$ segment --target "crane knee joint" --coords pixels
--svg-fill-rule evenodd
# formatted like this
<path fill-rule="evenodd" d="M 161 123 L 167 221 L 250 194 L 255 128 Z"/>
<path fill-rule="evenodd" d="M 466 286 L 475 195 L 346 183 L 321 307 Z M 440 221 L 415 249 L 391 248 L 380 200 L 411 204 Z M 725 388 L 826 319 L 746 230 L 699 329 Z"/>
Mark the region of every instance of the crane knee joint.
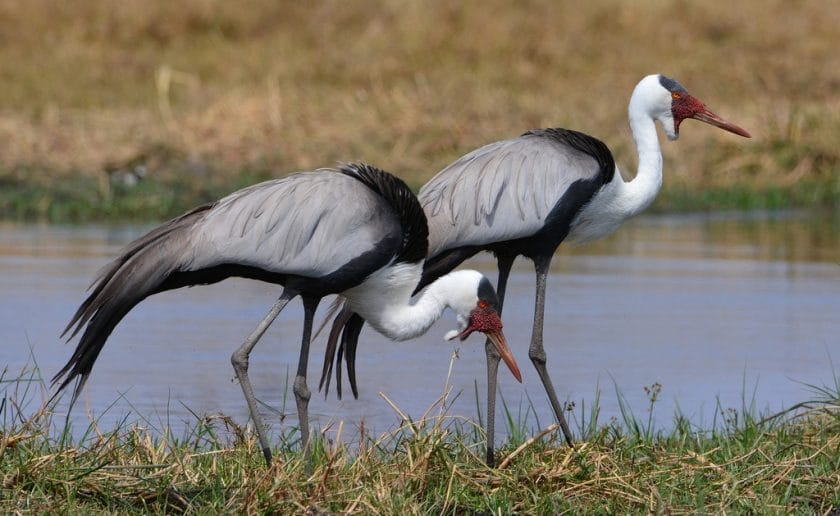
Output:
<path fill-rule="evenodd" d="M 293 387 L 293 391 L 296 397 L 302 400 L 309 401 L 311 394 L 310 390 L 309 390 L 305 380 L 303 377 L 297 377 L 294 382 Z"/>
<path fill-rule="evenodd" d="M 547 361 L 546 353 L 542 350 L 529 350 L 529 357 L 534 364 L 545 365 Z"/>
<path fill-rule="evenodd" d="M 231 355 L 231 363 L 236 371 L 247 371 L 249 363 L 248 355 L 237 351 Z"/>

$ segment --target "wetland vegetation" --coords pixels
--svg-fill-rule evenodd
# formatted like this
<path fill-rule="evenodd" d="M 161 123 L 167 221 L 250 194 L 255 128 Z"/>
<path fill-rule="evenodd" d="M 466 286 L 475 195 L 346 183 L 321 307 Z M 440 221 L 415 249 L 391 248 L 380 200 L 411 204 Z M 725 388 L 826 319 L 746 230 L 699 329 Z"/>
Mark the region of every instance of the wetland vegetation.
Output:
<path fill-rule="evenodd" d="M 451 393 L 447 382 L 438 401 L 416 420 L 406 415 L 397 429 L 375 436 L 361 432 L 352 443 L 320 433 L 313 441 L 313 472 L 307 476 L 295 430 L 280 436 L 272 468 L 266 468 L 254 433 L 223 415 L 197 416 L 194 425 L 179 436 L 146 425 L 124 422 L 113 428 L 100 428 L 95 420 L 80 434 L 47 411 L 22 419 L 20 410 L 29 408 L 44 386 L 35 368 L 14 379 L 3 379 L 0 438 L 0 508 L 3 512 L 244 513 L 319 514 L 342 513 L 394 514 L 451 514 L 654 513 L 661 514 L 726 512 L 835 514 L 840 506 L 840 385 L 812 386 L 813 398 L 779 414 L 759 414 L 746 397 L 741 408 L 720 409 L 711 428 L 696 428 L 677 412 L 671 431 L 655 430 L 651 422 L 659 391 L 657 384 L 647 387 L 650 403 L 648 416 L 624 411 L 619 419 L 599 421 L 597 393 L 589 407 L 568 406 L 579 440 L 573 449 L 565 446 L 555 424 L 534 433 L 506 405 L 501 416 L 508 425 L 509 439 L 498 451 L 498 467 L 490 470 L 483 462 L 482 428 L 446 412 Z"/>
<path fill-rule="evenodd" d="M 551 1 L 468 0 L 463 2 L 326 1 L 306 3 L 255 0 L 247 5 L 209 0 L 69 3 L 37 0 L 0 4 L 0 219 L 56 222 L 159 221 L 246 185 L 284 173 L 365 159 L 403 177 L 416 189 L 452 160 L 481 145 L 539 127 L 572 127 L 606 141 L 626 176 L 635 170 L 635 157 L 625 114 L 631 89 L 643 75 L 660 71 L 677 79 L 713 109 L 754 134 L 749 142 L 688 122 L 678 143 L 664 143 L 665 185 L 653 211 L 837 207 L 840 196 L 840 2 L 604 1 L 581 4 Z M 509 440 L 498 449 L 499 469 L 483 466 L 481 427 L 447 414 L 447 391 L 426 416 L 381 435 L 361 434 L 352 442 L 316 437 L 313 475 L 305 475 L 294 430 L 276 440 L 276 463 L 266 470 L 252 432 L 224 416 L 197 415 L 193 426 L 181 435 L 128 422 L 111 427 L 69 428 L 50 412 L 36 410 L 47 389 L 36 367 L 20 374 L 4 370 L 0 408 L 0 512 L 308 513 L 345 512 L 398 514 L 795 512 L 838 515 L 840 504 L 840 385 L 813 387 L 814 397 L 779 415 L 760 413 L 746 399 L 741 409 L 720 408 L 710 428 L 697 428 L 676 413 L 669 431 L 651 429 L 648 415 L 628 413 L 610 422 L 597 418 L 597 406 L 570 407 L 580 440 L 573 449 L 562 446 L 555 431 L 543 433 L 505 410 Z"/>

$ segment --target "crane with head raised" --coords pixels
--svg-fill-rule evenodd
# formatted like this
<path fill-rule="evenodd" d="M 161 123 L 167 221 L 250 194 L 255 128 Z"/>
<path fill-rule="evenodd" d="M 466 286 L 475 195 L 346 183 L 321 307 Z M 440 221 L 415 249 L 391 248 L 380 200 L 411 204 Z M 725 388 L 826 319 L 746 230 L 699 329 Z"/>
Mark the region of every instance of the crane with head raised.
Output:
<path fill-rule="evenodd" d="M 529 355 L 544 386 L 554 413 L 569 445 L 573 440 L 548 371 L 543 340 L 546 281 L 553 254 L 562 242 L 586 242 L 612 233 L 625 220 L 641 212 L 651 204 L 661 187 L 663 162 L 655 123 L 659 122 L 669 140 L 677 140 L 683 120 L 695 119 L 744 137 L 750 137 L 749 132 L 717 116 L 675 80 L 660 74 L 645 76 L 635 87 L 629 102 L 629 121 L 638 154 L 638 168 L 634 179 L 625 181 L 618 170 L 610 150 L 598 139 L 573 130 L 556 128 L 532 130 L 516 138 L 488 144 L 465 155 L 443 169 L 422 187 L 418 196 L 429 221 L 430 244 L 419 289 L 480 251 L 490 251 L 495 255 L 499 271 L 497 287 L 501 308 L 511 267 L 517 255 L 533 260 L 536 272 L 535 307 Z M 353 394 L 357 395 L 355 380 L 355 358 L 357 342 L 364 320 L 347 305 L 334 320 L 320 385 L 329 387 L 328 379 L 337 347 L 339 362 L 344 355 Z M 494 420 L 497 370 L 499 358 L 492 346 L 487 346 L 487 463 L 493 464 Z M 335 372 L 340 389 L 340 366 Z"/>

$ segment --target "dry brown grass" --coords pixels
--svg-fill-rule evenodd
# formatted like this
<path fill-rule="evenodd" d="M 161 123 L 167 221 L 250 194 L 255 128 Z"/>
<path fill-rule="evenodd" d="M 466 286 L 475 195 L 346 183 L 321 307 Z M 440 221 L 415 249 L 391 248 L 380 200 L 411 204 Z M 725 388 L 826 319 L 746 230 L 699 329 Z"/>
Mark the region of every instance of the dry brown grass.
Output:
<path fill-rule="evenodd" d="M 667 174 L 674 182 L 715 186 L 743 182 L 783 186 L 812 175 L 837 175 L 840 114 L 840 3 L 813 1 L 682 2 L 661 0 L 580 2 L 483 0 L 414 2 L 376 1 L 299 3 L 258 0 L 242 4 L 211 0 L 89 1 L 71 4 L 54 0 L 0 1 L 0 167 L 17 176 L 31 174 L 24 164 L 49 172 L 49 180 L 69 174 L 98 176 L 107 166 L 166 148 L 185 159 L 204 161 L 222 176 L 255 166 L 283 173 L 357 159 L 367 160 L 419 184 L 452 159 L 477 146 L 540 126 L 570 126 L 602 138 L 612 147 L 625 171 L 636 166 L 626 122 L 626 103 L 633 85 L 646 73 L 662 72 L 673 76 L 720 113 L 750 130 L 755 137 L 750 143 L 692 123 L 677 145 L 665 145 Z"/>
<path fill-rule="evenodd" d="M 363 438 L 356 453 L 318 437 L 313 473 L 307 475 L 301 453 L 287 449 L 278 451 L 271 469 L 262 462 L 257 441 L 250 432 L 239 429 L 243 437 L 235 446 L 213 444 L 215 431 L 199 431 L 196 443 L 159 438 L 139 427 L 123 428 L 91 437 L 84 445 L 56 444 L 45 435 L 14 427 L 7 435 L 0 429 L 0 454 L 6 461 L 0 469 L 0 508 L 5 511 L 60 512 L 188 513 L 429 514 L 515 513 L 540 514 L 568 512 L 685 514 L 741 512 L 754 513 L 802 512 L 828 515 L 840 505 L 840 482 L 837 404 L 831 409 L 815 410 L 771 428 L 737 428 L 729 435 L 683 434 L 638 440 L 604 428 L 598 436 L 570 448 L 557 441 L 528 443 L 519 451 L 502 450 L 507 468 L 487 469 L 474 446 L 449 417 L 433 416 L 377 438 Z M 213 421 L 200 421 L 210 429 Z"/>
<path fill-rule="evenodd" d="M 762 418 L 745 404 L 742 410 L 718 408 L 722 420 L 710 429 L 695 429 L 683 416 L 676 415 L 673 429 L 656 431 L 622 409 L 624 422 L 597 423 L 597 395 L 590 409 L 596 420 L 578 429 L 582 435 L 573 448 L 561 441 L 555 424 L 525 440 L 525 421 L 512 422 L 510 441 L 499 449 L 499 468 L 488 468 L 483 461 L 483 436 L 475 424 L 449 413 L 455 397 L 450 380 L 457 353 L 453 353 L 441 394 L 422 415 L 409 416 L 383 393 L 379 394 L 401 419 L 400 427 L 374 438 L 361 427 L 353 442 L 344 441 L 343 422 L 314 434 L 310 472 L 294 431 L 282 432 L 271 468 L 266 468 L 254 433 L 222 415 L 199 417 L 182 438 L 174 438 L 167 428 L 149 429 L 123 422 L 114 429 L 103 429 L 92 419 L 84 438 L 59 423 L 42 399 L 31 416 L 26 416 L 46 390 L 37 367 L 24 370 L 17 379 L 0 372 L 0 512 L 70 513 L 111 512 L 129 513 L 342 514 L 457 514 L 651 513 L 662 514 L 802 512 L 831 515 L 840 505 L 840 378 L 825 386 L 811 386 L 813 398 Z"/>

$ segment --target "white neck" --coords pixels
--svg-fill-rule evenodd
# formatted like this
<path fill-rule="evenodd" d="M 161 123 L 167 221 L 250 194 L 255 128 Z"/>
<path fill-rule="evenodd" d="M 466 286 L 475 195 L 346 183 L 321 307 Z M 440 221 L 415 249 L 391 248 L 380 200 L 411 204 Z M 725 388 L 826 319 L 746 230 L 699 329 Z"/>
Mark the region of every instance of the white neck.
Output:
<path fill-rule="evenodd" d="M 644 80 L 638 85 L 631 98 L 629 106 L 629 122 L 638 153 L 638 168 L 635 177 L 630 181 L 625 183 L 622 192 L 622 203 L 627 217 L 632 216 L 642 211 L 652 203 L 662 186 L 662 158 L 658 136 L 655 124 L 656 113 L 651 112 L 656 101 L 653 96 L 660 87 L 651 92 Z"/>
<path fill-rule="evenodd" d="M 446 308 L 458 305 L 458 299 L 470 295 L 475 296 L 476 289 L 464 283 L 464 273 L 478 273 L 474 271 L 459 271 L 443 276 L 428 286 L 419 296 L 415 303 L 411 304 L 411 295 L 419 277 L 418 265 L 399 264 L 379 271 L 370 277 L 361 285 L 342 294 L 347 300 L 353 310 L 367 320 L 376 331 L 394 340 L 407 340 L 423 334 L 438 320 Z"/>

